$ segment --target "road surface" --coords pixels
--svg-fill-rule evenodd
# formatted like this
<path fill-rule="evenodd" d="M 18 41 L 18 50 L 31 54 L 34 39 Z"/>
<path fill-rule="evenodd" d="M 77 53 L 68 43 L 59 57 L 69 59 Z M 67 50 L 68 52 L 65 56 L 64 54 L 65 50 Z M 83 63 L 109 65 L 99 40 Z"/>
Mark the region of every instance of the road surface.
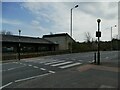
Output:
<path fill-rule="evenodd" d="M 88 52 L 84 53 L 75 53 L 71 54 L 57 55 L 41 57 L 33 58 L 23 59 L 20 61 L 16 61 L 0 64 L 1 66 L 2 64 L 2 71 L 1 69 L 0 73 L 2 73 L 2 86 L 0 88 L 15 87 L 15 85 L 16 85 L 23 82 L 42 77 L 46 77 L 46 78 L 52 74 L 54 74 L 59 73 L 59 74 L 63 71 L 68 70 L 66 69 L 76 68 L 89 63 L 94 59 L 94 52 Z M 118 51 L 111 51 L 113 52 L 105 51 L 101 51 L 101 62 L 103 62 L 107 61 L 115 63 L 114 65 L 117 65 L 118 59 Z M 42 82 L 44 82 L 43 80 Z"/>

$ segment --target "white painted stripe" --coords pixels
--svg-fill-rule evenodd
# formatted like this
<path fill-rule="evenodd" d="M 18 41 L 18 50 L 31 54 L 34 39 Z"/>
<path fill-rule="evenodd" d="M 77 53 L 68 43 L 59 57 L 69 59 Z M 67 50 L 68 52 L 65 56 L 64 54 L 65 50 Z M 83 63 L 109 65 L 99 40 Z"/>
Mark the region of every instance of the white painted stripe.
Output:
<path fill-rule="evenodd" d="M 33 65 L 29 65 L 27 66 L 31 66 Z"/>
<path fill-rule="evenodd" d="M 32 67 L 37 68 L 38 68 L 40 67 L 34 66 Z"/>
<path fill-rule="evenodd" d="M 68 62 L 61 63 L 50 65 L 53 66 L 57 66 L 66 64 L 71 63 L 72 63 L 72 61 L 68 61 Z"/>
<path fill-rule="evenodd" d="M 37 75 L 39 76 L 34 76 L 22 79 L 16 80 L 14 81 L 17 82 L 28 80 L 33 79 L 39 77 L 45 76 L 50 74 L 52 73 L 45 73 L 47 74 Z"/>
<path fill-rule="evenodd" d="M 50 60 L 50 61 L 38 62 L 41 63 L 48 63 L 54 61 L 58 61 L 56 60 Z"/>
<path fill-rule="evenodd" d="M 39 69 L 44 70 L 45 70 L 47 69 L 41 68 Z"/>
<path fill-rule="evenodd" d="M 7 87 L 8 86 L 14 82 L 11 82 L 7 84 L 0 87 L 0 90 L 3 88 Z"/>
<path fill-rule="evenodd" d="M 15 68 L 12 68 L 8 69 L 8 72 L 10 70 L 17 69 Z"/>
<path fill-rule="evenodd" d="M 47 63 L 44 65 L 48 65 L 61 62 L 65 62 L 63 61 L 58 61 L 54 62 Z"/>
<path fill-rule="evenodd" d="M 82 60 L 77 60 L 80 61 L 84 61 Z"/>
<path fill-rule="evenodd" d="M 71 64 L 59 67 L 60 68 L 65 69 L 63 68 L 68 68 L 74 66 L 82 64 L 83 63 L 75 63 Z"/>
<path fill-rule="evenodd" d="M 56 73 L 53 71 L 48 71 L 51 73 Z"/>
<path fill-rule="evenodd" d="M 26 66 L 19 66 L 21 67 L 10 68 L 6 70 L 2 70 L 4 71 L 8 71 L 20 68 L 24 67 Z"/>

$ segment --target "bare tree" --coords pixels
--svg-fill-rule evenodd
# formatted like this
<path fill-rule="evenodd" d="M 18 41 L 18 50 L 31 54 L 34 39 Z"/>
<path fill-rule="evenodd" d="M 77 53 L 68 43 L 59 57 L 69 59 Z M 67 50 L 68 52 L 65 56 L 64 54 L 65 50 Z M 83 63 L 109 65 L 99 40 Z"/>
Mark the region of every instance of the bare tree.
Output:
<path fill-rule="evenodd" d="M 0 34 L 5 35 L 6 33 L 6 31 L 4 30 L 0 32 Z"/>
<path fill-rule="evenodd" d="M 6 35 L 12 35 L 12 32 L 8 31 L 7 30 Z"/>
<path fill-rule="evenodd" d="M 12 35 L 12 32 L 10 31 L 6 31 L 4 30 L 0 32 L 0 34 L 5 35 Z"/>
<path fill-rule="evenodd" d="M 92 37 L 91 36 L 90 32 L 85 32 L 85 40 L 86 42 L 90 42 Z"/>

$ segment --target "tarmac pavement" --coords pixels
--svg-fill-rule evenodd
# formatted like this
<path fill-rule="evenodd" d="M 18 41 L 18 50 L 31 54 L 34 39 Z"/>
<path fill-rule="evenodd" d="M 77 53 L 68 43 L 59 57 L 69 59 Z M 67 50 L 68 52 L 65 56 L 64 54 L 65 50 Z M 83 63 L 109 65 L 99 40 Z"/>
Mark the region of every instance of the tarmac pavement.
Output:
<path fill-rule="evenodd" d="M 98 88 L 96 89 L 103 88 L 118 88 L 118 78 L 119 68 L 118 63 L 119 59 L 117 57 L 118 52 L 114 51 L 112 52 L 102 52 L 101 55 L 101 64 L 99 65 L 94 64 L 90 64 L 90 60 L 91 62 L 93 59 L 93 52 L 85 53 L 79 53 L 62 55 L 48 56 L 40 58 L 40 57 L 35 58 L 23 59 L 21 61 L 17 61 L 5 63 L 2 64 L 3 85 L 2 88 Z"/>
<path fill-rule="evenodd" d="M 105 66 L 107 65 L 106 64 L 98 65 L 91 64 L 88 64 L 75 68 L 68 69 L 54 74 L 52 74 L 46 77 L 38 78 L 23 82 L 20 83 L 12 86 L 15 88 L 98 88 L 96 89 L 103 88 L 112 88 L 117 89 L 118 87 L 118 67 Z"/>

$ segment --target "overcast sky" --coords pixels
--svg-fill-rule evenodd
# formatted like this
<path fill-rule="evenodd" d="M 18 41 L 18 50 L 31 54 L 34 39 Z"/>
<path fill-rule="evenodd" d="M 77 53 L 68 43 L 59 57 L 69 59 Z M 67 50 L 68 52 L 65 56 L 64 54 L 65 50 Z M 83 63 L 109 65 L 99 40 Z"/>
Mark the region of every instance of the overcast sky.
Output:
<path fill-rule="evenodd" d="M 62 33 L 70 33 L 70 9 L 74 7 L 75 5 L 79 5 L 79 7 L 73 9 L 73 38 L 77 41 L 81 41 L 79 42 L 85 41 L 85 32 L 90 32 L 92 38 L 96 39 L 95 34 L 95 33 L 97 30 L 97 21 L 95 21 L 99 18 L 102 20 L 101 23 L 100 29 L 102 33 L 102 35 L 101 40 L 105 41 L 106 39 L 107 41 L 111 39 L 111 31 L 110 29 L 112 25 L 113 29 L 113 36 L 114 38 L 117 34 L 118 36 L 118 27 L 116 27 L 115 29 L 114 25 L 116 25 L 118 26 L 118 2 L 109 2 L 110 0 L 106 1 L 108 2 L 6 2 L 2 2 L 2 30 L 11 31 L 13 34 L 18 35 L 18 32 L 19 28 L 22 32 L 21 34 L 25 36 L 31 36 L 38 37 L 42 37 L 43 35 L 50 34 L 51 31 L 53 34 Z M 36 0 L 31 0 L 34 1 Z"/>

